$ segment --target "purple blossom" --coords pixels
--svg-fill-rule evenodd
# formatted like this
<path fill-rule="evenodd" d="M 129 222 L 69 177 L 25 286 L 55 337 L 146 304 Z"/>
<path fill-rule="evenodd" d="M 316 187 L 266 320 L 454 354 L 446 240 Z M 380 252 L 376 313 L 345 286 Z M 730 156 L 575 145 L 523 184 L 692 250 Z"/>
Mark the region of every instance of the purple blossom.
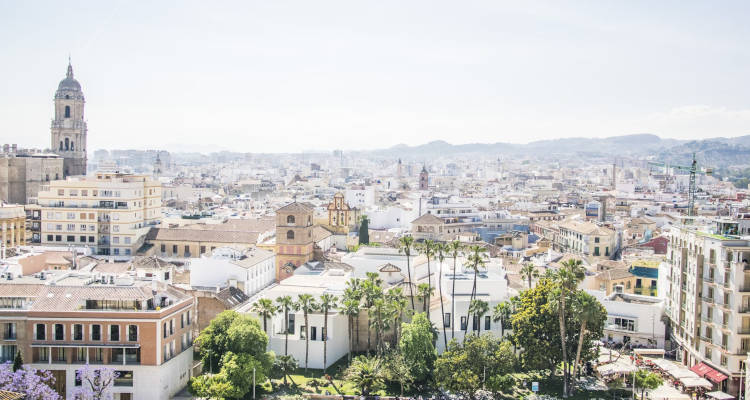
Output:
<path fill-rule="evenodd" d="M 76 371 L 76 381 L 81 382 L 81 386 L 74 389 L 73 394 L 73 399 L 78 400 L 113 400 L 112 388 L 115 380 L 119 377 L 119 373 L 110 368 L 103 368 L 95 369 L 86 364 L 83 368 Z"/>
<path fill-rule="evenodd" d="M 4 364 L 0 365 L 0 390 L 15 392 L 25 394 L 27 400 L 58 400 L 63 398 L 52 388 L 56 381 L 50 371 L 44 370 L 37 370 L 26 365 L 22 368 L 13 373 L 12 364 L 9 362 Z"/>

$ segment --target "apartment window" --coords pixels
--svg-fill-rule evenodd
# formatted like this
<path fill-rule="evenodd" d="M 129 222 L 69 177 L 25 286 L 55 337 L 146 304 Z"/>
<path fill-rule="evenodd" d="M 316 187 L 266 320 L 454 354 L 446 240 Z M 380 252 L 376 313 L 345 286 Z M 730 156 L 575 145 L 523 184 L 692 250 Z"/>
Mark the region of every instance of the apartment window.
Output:
<path fill-rule="evenodd" d="M 88 196 L 88 190 L 87 190 L 83 189 L 85 190 L 81 190 L 81 196 Z"/>
<path fill-rule="evenodd" d="M 305 325 L 301 325 L 300 332 L 300 339 L 304 339 L 306 338 L 307 330 Z"/>
<path fill-rule="evenodd" d="M 94 341 L 101 341 L 101 325 L 97 324 L 93 324 L 95 325 L 91 325 L 91 340 Z"/>
<path fill-rule="evenodd" d="M 85 232 L 87 228 L 87 225 L 85 224 L 81 224 L 79 227 L 80 230 Z M 86 214 L 81 214 L 84 215 Z"/>
<path fill-rule="evenodd" d="M 128 325 L 128 341 L 137 341 L 138 339 L 138 326 L 136 325 Z"/>
<path fill-rule="evenodd" d="M 85 243 L 86 241 L 86 237 L 87 236 L 83 235 L 79 237 L 79 241 L 82 243 Z"/>
<path fill-rule="evenodd" d="M 160 250 L 162 253 L 166 253 L 166 246 L 165 244 L 161 244 L 160 246 Z"/>
<path fill-rule="evenodd" d="M 53 235 L 47 235 L 47 241 L 51 242 L 52 240 L 53 242 L 54 237 Z"/>
<path fill-rule="evenodd" d="M 188 327 L 190 324 L 191 326 L 191 315 L 189 309 L 186 314 L 187 314 L 186 317 Z"/>
<path fill-rule="evenodd" d="M 124 244 L 131 244 L 131 238 L 129 237 L 124 237 Z"/>
<path fill-rule="evenodd" d="M 166 338 L 168 335 L 167 323 L 165 321 L 163 324 L 163 338 Z"/>
<path fill-rule="evenodd" d="M 479 316 L 475 315 L 473 316 L 472 317 L 472 330 L 477 331 L 480 329 L 480 320 Z"/>
<path fill-rule="evenodd" d="M 288 316 L 287 329 L 287 333 L 293 335 L 295 332 L 295 314 L 291 313 Z"/>
<path fill-rule="evenodd" d="M 599 237 L 595 237 L 595 243 L 599 243 L 600 242 L 600 238 Z"/>
<path fill-rule="evenodd" d="M 180 323 L 180 327 L 182 330 L 185 326 L 185 313 L 181 314 Z"/>
<path fill-rule="evenodd" d="M 5 323 L 4 325 L 4 329 L 3 336 L 4 340 L 16 340 L 17 336 L 16 327 L 16 323 Z"/>
<path fill-rule="evenodd" d="M 73 235 L 69 235 L 66 237 L 66 241 L 69 242 L 75 242 L 75 236 Z"/>
<path fill-rule="evenodd" d="M 206 246 L 200 246 L 200 254 L 202 254 L 206 253 Z"/>
<path fill-rule="evenodd" d="M 64 335 L 64 325 L 62 324 L 55 324 L 54 327 L 54 340 L 59 341 L 65 340 Z"/>
<path fill-rule="evenodd" d="M 58 189 L 58 195 L 60 196 L 64 196 L 64 189 Z"/>
<path fill-rule="evenodd" d="M 80 347 L 76 348 L 76 360 L 78 361 L 85 362 L 87 357 L 87 348 L 83 347 Z"/>
<path fill-rule="evenodd" d="M 82 341 L 83 339 L 83 325 L 81 324 L 74 324 L 73 327 L 73 340 L 78 341 Z"/>
<path fill-rule="evenodd" d="M 63 347 L 57 347 L 56 350 L 56 354 L 55 361 L 62 362 L 68 361 L 66 359 L 65 348 Z"/>
<path fill-rule="evenodd" d="M 712 358 L 712 354 L 710 346 L 705 348 L 705 354 L 704 352 L 705 358 L 710 359 Z"/>
<path fill-rule="evenodd" d="M 310 340 L 314 341 L 317 340 L 317 327 L 314 326 L 310 328 Z"/>
<path fill-rule="evenodd" d="M 95 237 L 93 236 L 89 236 L 88 238 L 88 242 L 90 243 L 94 243 L 95 241 Z"/>
<path fill-rule="evenodd" d="M 451 313 L 445 313 L 444 316 L 444 327 L 449 328 L 451 325 Z"/>
<path fill-rule="evenodd" d="M 46 340 L 46 325 L 44 324 L 36 324 L 36 334 L 35 336 L 36 340 Z"/>
<path fill-rule="evenodd" d="M 173 245 L 172 247 L 172 251 L 173 255 L 176 255 L 178 252 L 178 247 L 177 245 Z"/>
<path fill-rule="evenodd" d="M 467 319 L 464 315 L 463 317 L 462 315 L 460 324 L 461 326 L 461 330 L 466 330 L 467 326 Z"/>
<path fill-rule="evenodd" d="M 39 347 L 38 349 L 37 347 L 38 353 L 38 357 L 39 361 L 49 361 L 49 348 L 47 347 Z"/>
<path fill-rule="evenodd" d="M 491 317 L 489 316 L 485 316 L 484 327 L 485 330 L 490 330 L 491 328 Z"/>
<path fill-rule="evenodd" d="M 190 250 L 189 245 L 185 245 L 184 248 L 184 254 L 186 255 L 190 254 Z"/>
<path fill-rule="evenodd" d="M 120 340 L 119 329 L 119 325 L 110 325 L 110 341 L 111 341 L 115 342 Z"/>
<path fill-rule="evenodd" d="M 170 335 L 174 334 L 174 319 L 170 319 L 169 323 L 169 327 Z"/>
<path fill-rule="evenodd" d="M 103 349 L 101 348 L 95 348 L 93 354 L 93 360 L 98 362 L 102 362 L 103 360 Z"/>
<path fill-rule="evenodd" d="M 726 356 L 722 354 L 720 360 L 720 365 L 725 366 L 727 365 L 727 362 L 728 360 Z"/>

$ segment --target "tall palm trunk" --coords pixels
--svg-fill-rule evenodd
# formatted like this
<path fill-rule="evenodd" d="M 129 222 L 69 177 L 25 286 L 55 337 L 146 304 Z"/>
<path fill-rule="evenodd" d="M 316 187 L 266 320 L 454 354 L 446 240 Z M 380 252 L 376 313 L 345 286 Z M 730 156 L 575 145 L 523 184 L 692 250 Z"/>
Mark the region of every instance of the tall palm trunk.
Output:
<path fill-rule="evenodd" d="M 474 276 L 472 290 L 470 297 L 469 307 L 470 307 L 472 302 L 474 299 L 476 291 L 477 275 L 478 267 L 475 266 L 474 271 Z M 468 331 L 470 320 L 470 309 L 467 310 L 466 328 L 464 331 L 464 335 L 463 342 L 465 342 Z"/>
<path fill-rule="evenodd" d="M 576 379 L 580 361 L 580 357 L 584 340 L 584 336 L 586 332 L 587 319 L 582 319 L 579 340 L 576 355 L 575 363 L 573 367 L 573 379 Z"/>
<path fill-rule="evenodd" d="M 305 374 L 307 374 L 308 370 L 309 347 L 309 332 L 308 317 L 308 313 L 306 309 L 304 313 L 305 329 L 305 341 L 306 345 L 305 352 Z"/>
<path fill-rule="evenodd" d="M 264 331 L 267 335 L 268 334 L 267 325 L 267 318 L 264 314 L 263 319 L 263 323 Z"/>
<path fill-rule="evenodd" d="M 324 343 L 323 345 L 324 347 L 324 366 L 323 370 L 324 374 L 325 374 L 327 366 L 327 340 L 328 328 L 327 330 L 328 324 L 328 309 L 326 308 L 324 312 L 324 326 L 322 334 Z"/>
<path fill-rule="evenodd" d="M 352 333 L 353 329 L 353 319 L 351 315 L 349 315 L 347 319 L 348 327 L 348 361 L 351 362 L 352 356 L 352 343 L 353 337 Z"/>
<path fill-rule="evenodd" d="M 367 334 L 367 352 L 368 356 L 370 355 L 371 347 L 371 325 L 372 327 L 371 318 L 371 309 L 372 308 L 368 307 L 368 314 L 367 321 L 368 325 Z"/>
<path fill-rule="evenodd" d="M 289 328 L 288 330 L 289 318 L 288 319 L 289 310 L 285 307 L 284 313 L 285 317 L 285 321 L 284 325 L 285 329 L 284 333 L 285 335 L 285 342 L 284 355 L 288 355 L 288 340 Z"/>
<path fill-rule="evenodd" d="M 425 297 L 426 297 L 426 303 L 425 305 L 427 316 L 428 321 L 430 321 L 430 313 L 431 291 L 431 270 L 430 259 L 428 256 L 427 260 L 428 274 L 428 280 L 427 282 L 428 286 L 428 290 Z"/>
<path fill-rule="evenodd" d="M 454 256 L 453 268 L 452 291 L 451 317 L 452 339 L 455 338 L 455 330 L 456 332 L 455 325 L 455 293 L 456 271 L 456 263 L 457 257 Z"/>
<path fill-rule="evenodd" d="M 567 361 L 566 336 L 565 322 L 564 318 L 565 306 L 565 298 L 564 293 L 561 298 L 559 309 L 559 326 L 561 338 L 562 355 L 563 367 L 563 397 L 568 397 L 568 384 L 567 367 L 566 369 Z"/>
<path fill-rule="evenodd" d="M 356 330 L 356 340 L 354 345 L 354 349 L 355 351 L 359 348 L 360 338 L 359 331 L 360 333 L 359 324 L 359 314 L 357 314 L 354 321 Z"/>
<path fill-rule="evenodd" d="M 438 282 L 438 287 L 440 299 L 441 311 L 441 322 L 443 333 L 445 349 L 447 349 L 447 336 L 445 322 L 445 317 L 443 300 L 442 285 L 442 260 L 440 263 L 440 268 Z"/>
<path fill-rule="evenodd" d="M 410 257 L 408 253 L 407 256 L 407 270 L 409 282 L 410 295 L 411 301 L 412 311 L 416 311 L 414 301 L 413 284 L 411 276 L 410 263 Z"/>

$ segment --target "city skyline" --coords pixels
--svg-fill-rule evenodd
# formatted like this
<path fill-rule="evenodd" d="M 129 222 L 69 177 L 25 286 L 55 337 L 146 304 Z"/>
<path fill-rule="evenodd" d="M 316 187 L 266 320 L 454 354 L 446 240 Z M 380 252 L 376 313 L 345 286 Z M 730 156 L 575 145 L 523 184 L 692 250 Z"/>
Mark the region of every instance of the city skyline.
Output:
<path fill-rule="evenodd" d="M 345 3 L 229 4 L 204 9 L 197 3 L 107 5 L 77 2 L 45 6 L 5 3 L 1 19 L 7 57 L 0 70 L 7 78 L 0 85 L 0 117 L 7 123 L 3 141 L 26 147 L 47 147 L 55 86 L 64 76 L 69 54 L 86 97 L 90 150 L 105 148 L 236 150 L 246 152 L 295 152 L 311 150 L 386 148 L 398 144 L 416 145 L 439 139 L 452 143 L 520 143 L 564 137 L 599 137 L 651 133 L 664 138 L 691 139 L 740 136 L 750 133 L 750 94 L 743 68 L 750 56 L 742 41 L 748 32 L 741 18 L 748 6 L 739 2 L 728 3 L 720 10 L 699 3 L 659 4 L 526 4 L 478 2 L 457 9 L 446 3 L 425 3 L 364 5 Z"/>

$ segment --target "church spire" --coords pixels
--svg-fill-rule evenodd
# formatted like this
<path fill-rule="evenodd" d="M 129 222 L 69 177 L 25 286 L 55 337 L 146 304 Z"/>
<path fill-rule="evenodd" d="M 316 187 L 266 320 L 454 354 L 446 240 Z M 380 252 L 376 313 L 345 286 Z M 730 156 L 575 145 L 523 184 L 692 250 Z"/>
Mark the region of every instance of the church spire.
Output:
<path fill-rule="evenodd" d="M 69 78 L 73 78 L 73 70 L 71 60 L 71 58 L 69 54 L 69 63 L 67 69 L 66 77 Z"/>

